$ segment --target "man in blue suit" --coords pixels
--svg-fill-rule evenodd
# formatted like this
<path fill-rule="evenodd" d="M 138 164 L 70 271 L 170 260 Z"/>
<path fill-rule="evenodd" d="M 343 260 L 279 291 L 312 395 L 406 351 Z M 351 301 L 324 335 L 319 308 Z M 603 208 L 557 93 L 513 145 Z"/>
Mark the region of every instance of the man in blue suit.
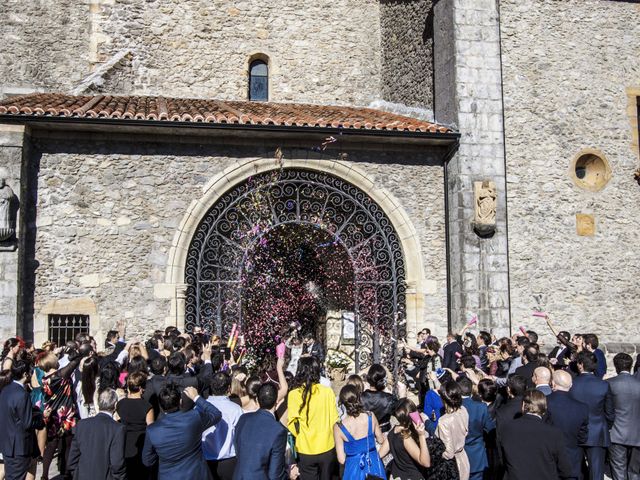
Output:
<path fill-rule="evenodd" d="M 277 389 L 273 384 L 267 383 L 262 385 L 258 393 L 258 402 L 260 407 L 258 411 L 242 415 L 236 427 L 235 446 L 237 459 L 237 463 L 233 478 L 235 480 L 284 480 L 289 479 L 285 463 L 285 454 L 287 439 L 287 431 L 281 423 L 276 420 L 274 414 L 277 397 Z"/>
<path fill-rule="evenodd" d="M 38 420 L 33 414 L 31 401 L 25 387 L 28 378 L 29 370 L 28 364 L 22 360 L 16 360 L 12 363 L 11 372 L 11 377 L 13 381 L 4 387 L 0 395 L 0 450 L 3 456 L 6 480 L 24 479 L 33 461 L 34 446 L 36 445 L 35 439 L 34 422 Z"/>
<path fill-rule="evenodd" d="M 186 396 L 195 403 L 195 408 L 186 412 L 180 411 L 181 390 L 179 386 L 171 383 L 163 387 L 158 396 L 160 408 L 165 414 L 161 419 L 147 427 L 146 435 L 142 455 L 142 461 L 148 468 L 159 462 L 158 480 L 170 480 L 180 478 L 195 480 L 206 480 L 210 478 L 209 469 L 202 453 L 201 440 L 203 432 L 220 421 L 222 416 L 219 410 L 199 396 L 197 390 L 193 387 L 186 387 L 183 391 Z"/>
<path fill-rule="evenodd" d="M 572 378 L 570 374 L 562 369 L 553 372 L 553 393 L 547 396 L 547 405 L 550 422 L 563 432 L 565 450 L 569 459 L 572 471 L 572 478 L 581 479 L 581 467 L 584 455 L 581 445 L 587 443 L 589 418 L 589 409 L 587 405 L 571 398 L 569 392 L 572 386 Z"/>
<path fill-rule="evenodd" d="M 609 430 L 614 423 L 615 413 L 612 392 L 609 384 L 594 375 L 597 365 L 596 356 L 591 352 L 583 351 L 578 354 L 576 361 L 579 374 L 574 380 L 570 392 L 571 398 L 587 405 L 589 409 L 589 420 L 587 441 L 583 445 L 584 450 L 587 460 L 590 480 L 604 480 L 604 475 L 606 450 L 611 445 Z"/>
<path fill-rule="evenodd" d="M 599 347 L 599 342 L 598 337 L 594 334 L 585 334 L 583 337 L 584 347 L 585 345 L 586 350 L 594 354 L 596 358 L 597 362 L 596 368 L 594 372 L 595 376 L 602 380 L 607 371 L 607 367 L 606 358 L 603 351 Z"/>
<path fill-rule="evenodd" d="M 482 480 L 485 471 L 488 467 L 488 461 L 485 447 L 484 434 L 488 433 L 496 428 L 495 423 L 489 414 L 487 405 L 479 401 L 473 400 L 471 397 L 473 386 L 471 380 L 465 377 L 459 377 L 457 380 L 462 392 L 462 405 L 467 411 L 469 416 L 468 433 L 465 440 L 465 451 L 468 457 L 470 465 L 470 480 Z"/>

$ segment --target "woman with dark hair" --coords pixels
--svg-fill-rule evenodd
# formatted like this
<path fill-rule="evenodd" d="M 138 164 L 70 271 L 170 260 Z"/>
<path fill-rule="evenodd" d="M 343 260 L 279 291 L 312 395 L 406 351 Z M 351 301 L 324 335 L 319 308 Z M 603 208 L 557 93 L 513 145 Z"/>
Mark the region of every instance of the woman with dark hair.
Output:
<path fill-rule="evenodd" d="M 365 412 L 361 403 L 360 392 L 355 385 L 346 385 L 340 390 L 339 401 L 346 413 L 345 418 L 334 426 L 334 435 L 337 456 L 339 463 L 344 464 L 344 471 L 343 478 L 351 480 L 364 480 L 370 475 L 381 478 L 386 478 L 384 466 L 376 449 L 376 440 L 382 445 L 386 439 L 379 426 L 376 417 L 369 412 Z"/>
<path fill-rule="evenodd" d="M 101 367 L 96 389 L 94 395 L 94 401 L 93 403 L 97 413 L 99 413 L 98 398 L 100 393 L 108 389 L 114 389 L 118 395 L 119 400 L 126 396 L 119 379 L 120 373 L 120 367 L 115 361 L 109 361 Z"/>
<path fill-rule="evenodd" d="M 21 349 L 24 348 L 24 342 L 21 338 L 14 337 L 9 339 L 5 341 L 2 352 L 0 356 L 2 366 L 1 367 L 2 370 L 10 370 L 12 362 L 16 360 Z"/>
<path fill-rule="evenodd" d="M 508 373 L 514 351 L 512 340 L 506 337 L 502 337 L 498 342 L 497 345 L 490 345 L 486 350 L 488 374 L 500 378 L 504 378 Z"/>
<path fill-rule="evenodd" d="M 320 385 L 320 363 L 313 357 L 307 356 L 300 359 L 293 389 L 288 393 L 288 426 L 289 430 L 295 438 L 295 445 L 299 458 L 298 466 L 300 474 L 300 480 L 331 480 L 337 473 L 337 463 L 333 427 L 339 419 L 335 396 L 331 388 Z"/>
<path fill-rule="evenodd" d="M 440 394 L 444 404 L 446 413 L 440 418 L 436 432 L 436 436 L 441 439 L 445 446 L 445 450 L 443 454 L 444 459 L 455 459 L 458 469 L 460 480 L 468 480 L 470 473 L 470 464 L 466 453 L 464 449 L 466 436 L 468 432 L 469 417 L 466 409 L 462 407 L 462 392 L 460 387 L 456 381 L 449 381 L 442 384 L 440 388 Z"/>
<path fill-rule="evenodd" d="M 253 375 L 248 378 L 245 384 L 246 395 L 241 398 L 242 408 L 244 413 L 249 413 L 257 411 L 260 408 L 257 399 L 259 390 L 262 385 L 262 382 L 259 376 Z"/>
<path fill-rule="evenodd" d="M 396 404 L 393 414 L 399 423 L 388 434 L 387 441 L 380 450 L 380 455 L 386 455 L 388 450 L 393 455 L 393 460 L 390 465 L 390 477 L 395 480 L 424 480 L 426 468 L 431 466 L 431 457 L 427 442 L 424 424 L 421 419 L 417 424 L 411 417 L 417 413 L 417 407 L 410 399 L 402 399 Z"/>
<path fill-rule="evenodd" d="M 128 397 L 119 401 L 116 406 L 116 410 L 121 422 L 126 428 L 125 451 L 125 461 L 128 479 L 144 479 L 148 477 L 148 471 L 142 462 L 142 450 L 144 442 L 146 427 L 154 422 L 154 413 L 151 404 L 142 398 L 143 393 L 146 386 L 147 376 L 142 372 L 133 372 L 127 378 Z"/>
<path fill-rule="evenodd" d="M 346 383 L 347 385 L 351 385 L 355 387 L 358 391 L 358 394 L 361 396 L 364 391 L 364 386 L 365 388 L 364 382 L 361 376 L 356 374 L 352 374 L 347 378 Z"/>
<path fill-rule="evenodd" d="M 476 368 L 481 369 L 481 363 L 480 352 L 477 340 L 474 334 L 469 332 L 465 332 L 463 339 L 463 351 L 465 355 L 469 355 L 473 357 L 476 362 Z"/>
<path fill-rule="evenodd" d="M 391 428 L 390 420 L 395 404 L 398 400 L 396 396 L 385 391 L 387 384 L 387 371 L 381 364 L 373 364 L 369 369 L 366 378 L 369 388 L 362 393 L 361 398 L 364 410 L 372 412 L 376 417 L 383 433 L 388 432 Z"/>
<path fill-rule="evenodd" d="M 81 362 L 79 369 L 81 373 L 81 377 L 76 387 L 76 401 L 78 408 L 78 412 L 81 419 L 92 417 L 96 414 L 96 404 L 94 404 L 94 397 L 97 387 L 99 371 L 99 359 L 95 356 L 85 357 Z"/>

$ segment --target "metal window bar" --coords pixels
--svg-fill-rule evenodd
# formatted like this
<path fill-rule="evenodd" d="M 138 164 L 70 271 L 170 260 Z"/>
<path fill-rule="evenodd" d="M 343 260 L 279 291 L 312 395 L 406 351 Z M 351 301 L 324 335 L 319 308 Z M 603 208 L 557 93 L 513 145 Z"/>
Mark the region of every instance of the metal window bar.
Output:
<path fill-rule="evenodd" d="M 89 332 L 90 319 L 90 315 L 73 314 L 67 315 L 53 314 L 49 314 L 48 319 L 48 337 L 50 341 L 54 342 L 59 346 L 65 345 L 67 341 L 74 340 L 77 334 L 85 332 Z"/>

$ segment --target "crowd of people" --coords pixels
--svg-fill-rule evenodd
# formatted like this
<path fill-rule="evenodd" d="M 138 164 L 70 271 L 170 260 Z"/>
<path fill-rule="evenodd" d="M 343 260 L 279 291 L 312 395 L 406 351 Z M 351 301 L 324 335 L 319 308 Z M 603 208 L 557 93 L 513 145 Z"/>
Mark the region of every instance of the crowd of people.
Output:
<path fill-rule="evenodd" d="M 524 330 L 510 338 L 495 338 L 488 332 L 473 333 L 469 324 L 458 334 L 450 333 L 442 344 L 427 328 L 419 332 L 416 344 L 402 343 L 402 366 L 392 374 L 384 365 L 373 364 L 365 371 L 348 377 L 339 391 L 325 375 L 324 347 L 309 334 L 301 338 L 296 328 L 286 333 L 267 357 L 251 370 L 216 336 L 182 333 L 173 327 L 154 332 L 146 341 L 125 338 L 124 323 L 108 333 L 102 349 L 87 332 L 61 346 L 48 342 L 37 348 L 19 338 L 7 339 L 2 350 L 0 380 L 0 451 L 6 480 L 35 478 L 37 463 L 42 463 L 42 479 L 48 479 L 53 461 L 66 479 L 222 479 L 226 480 L 293 479 L 404 480 L 531 479 L 603 479 L 607 468 L 614 480 L 640 479 L 640 373 L 630 354 L 618 353 L 613 360 L 616 376 L 607 375 L 607 362 L 595 335 L 558 332 L 546 318 L 559 343 L 548 355 L 540 350 L 537 332 Z"/>

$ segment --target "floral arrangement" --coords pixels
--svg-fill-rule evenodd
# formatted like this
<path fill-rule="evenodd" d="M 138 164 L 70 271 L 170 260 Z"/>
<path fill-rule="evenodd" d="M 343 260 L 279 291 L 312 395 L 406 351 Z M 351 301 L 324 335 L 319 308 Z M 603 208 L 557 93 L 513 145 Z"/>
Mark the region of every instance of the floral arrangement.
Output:
<path fill-rule="evenodd" d="M 334 369 L 343 370 L 347 368 L 352 362 L 349 356 L 343 352 L 338 350 L 332 349 L 328 351 L 326 363 L 329 368 Z"/>

